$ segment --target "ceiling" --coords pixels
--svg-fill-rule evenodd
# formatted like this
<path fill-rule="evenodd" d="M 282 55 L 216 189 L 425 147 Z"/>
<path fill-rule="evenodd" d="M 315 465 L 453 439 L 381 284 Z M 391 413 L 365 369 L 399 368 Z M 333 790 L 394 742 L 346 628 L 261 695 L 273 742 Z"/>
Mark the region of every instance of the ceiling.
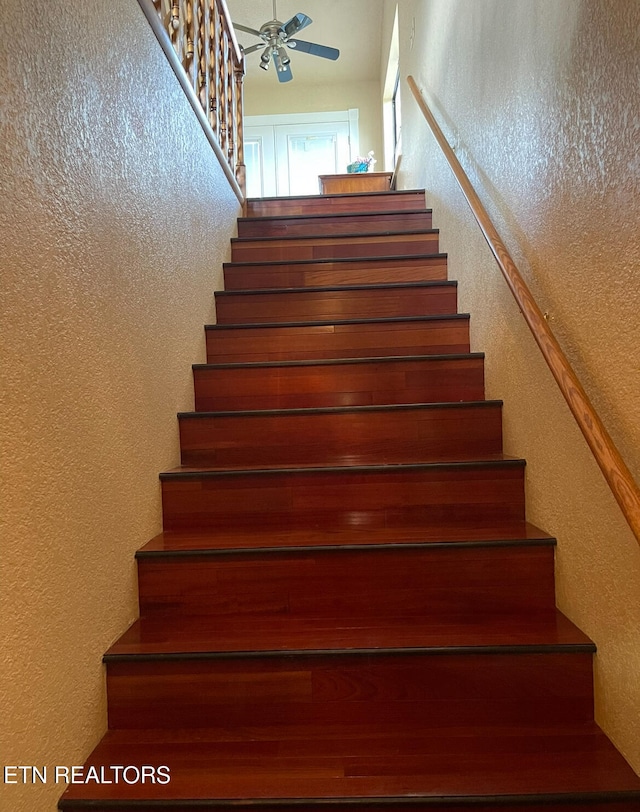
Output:
<path fill-rule="evenodd" d="M 333 61 L 290 50 L 291 64 L 295 86 L 353 82 L 379 79 L 380 74 L 381 38 L 384 0 L 277 0 L 277 16 L 283 23 L 299 12 L 306 13 L 314 22 L 300 33 L 300 39 L 337 48 L 341 51 L 338 61 Z M 273 0 L 226 0 L 233 21 L 256 29 L 273 18 Z M 278 84 L 273 65 L 265 72 L 259 68 L 260 50 L 246 56 L 246 81 L 250 81 L 254 87 L 258 84 Z M 242 32 L 236 32 L 241 45 L 248 47 L 261 42 L 256 36 Z"/>

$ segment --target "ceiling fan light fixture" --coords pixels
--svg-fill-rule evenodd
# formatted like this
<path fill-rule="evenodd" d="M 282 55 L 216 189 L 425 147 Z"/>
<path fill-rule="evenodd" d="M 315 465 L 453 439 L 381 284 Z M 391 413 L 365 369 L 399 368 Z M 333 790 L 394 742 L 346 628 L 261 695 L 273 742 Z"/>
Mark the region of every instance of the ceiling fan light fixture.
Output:
<path fill-rule="evenodd" d="M 268 70 L 271 56 L 271 50 L 268 46 L 263 52 L 260 58 L 260 66 L 264 71 Z"/>
<path fill-rule="evenodd" d="M 283 67 L 280 69 L 285 69 L 291 62 L 290 58 L 287 53 L 285 48 L 281 44 L 277 50 L 279 61 Z"/>

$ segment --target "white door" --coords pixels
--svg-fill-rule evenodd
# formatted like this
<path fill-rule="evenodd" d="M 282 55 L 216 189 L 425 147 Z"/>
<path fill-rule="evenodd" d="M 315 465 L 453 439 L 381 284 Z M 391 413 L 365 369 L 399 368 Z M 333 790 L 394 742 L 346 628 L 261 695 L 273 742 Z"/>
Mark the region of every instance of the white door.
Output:
<path fill-rule="evenodd" d="M 246 170 L 247 192 L 247 197 L 271 197 L 277 195 L 275 165 L 276 167 L 274 127 L 270 126 L 254 126 L 245 128 L 244 143 L 244 149 Z"/>
<path fill-rule="evenodd" d="M 310 114 L 293 114 L 289 116 L 263 116 L 247 117 L 245 128 L 245 161 L 247 168 L 247 193 L 249 197 L 319 194 L 318 175 L 346 172 L 347 166 L 358 149 L 357 110 L 334 113 Z"/>
<path fill-rule="evenodd" d="M 276 153 L 277 192 L 278 196 L 297 195 L 311 195 L 319 193 L 318 175 L 344 173 L 350 160 L 349 139 L 349 125 L 343 121 L 324 124 L 314 124 L 281 125 L 275 127 Z"/>

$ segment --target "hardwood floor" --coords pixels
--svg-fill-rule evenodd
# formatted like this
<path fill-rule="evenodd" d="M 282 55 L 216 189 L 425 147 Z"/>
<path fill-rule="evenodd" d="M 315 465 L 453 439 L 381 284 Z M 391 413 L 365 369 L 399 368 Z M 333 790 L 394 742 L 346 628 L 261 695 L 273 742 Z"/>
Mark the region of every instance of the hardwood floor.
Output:
<path fill-rule="evenodd" d="M 109 730 L 82 768 L 87 780 L 70 785 L 60 802 L 60 809 L 107 812 L 222 810 L 399 812 L 408 809 L 459 812 L 639 812 L 640 780 L 594 722 L 593 643 L 554 607 L 554 538 L 526 520 L 525 462 L 502 454 L 502 402 L 484 399 L 484 355 L 470 352 L 469 315 L 457 313 L 457 294 L 421 191 L 251 200 L 224 270 L 227 289 L 216 294 L 217 325 L 206 325 L 207 363 L 194 365 L 195 411 L 178 415 L 182 465 L 160 475 L 164 530 L 137 552 L 140 617 L 105 653 Z"/>

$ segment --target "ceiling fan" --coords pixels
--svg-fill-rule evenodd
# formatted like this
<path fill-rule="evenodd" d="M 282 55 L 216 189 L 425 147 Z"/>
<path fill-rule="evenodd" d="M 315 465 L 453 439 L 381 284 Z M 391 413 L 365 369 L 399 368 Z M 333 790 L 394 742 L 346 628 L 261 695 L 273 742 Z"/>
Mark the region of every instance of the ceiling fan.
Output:
<path fill-rule="evenodd" d="M 306 14 L 299 13 L 283 24 L 277 19 L 276 0 L 273 0 L 273 19 L 263 24 L 259 30 L 234 23 L 234 27 L 240 31 L 258 36 L 264 42 L 242 49 L 246 55 L 258 50 L 263 49 L 260 59 L 260 67 L 267 71 L 272 58 L 275 65 L 278 78 L 281 83 L 287 82 L 293 79 L 287 48 L 331 60 L 337 60 L 340 54 L 338 49 L 297 39 L 296 34 L 313 22 Z"/>

